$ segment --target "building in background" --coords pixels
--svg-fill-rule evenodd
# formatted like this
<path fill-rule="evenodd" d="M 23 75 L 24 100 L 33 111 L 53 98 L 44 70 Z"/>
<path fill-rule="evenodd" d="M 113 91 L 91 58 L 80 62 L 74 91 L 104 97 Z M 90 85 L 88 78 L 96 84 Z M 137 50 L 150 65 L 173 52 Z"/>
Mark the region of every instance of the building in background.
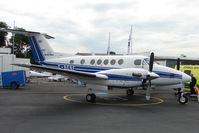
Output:
<path fill-rule="evenodd" d="M 16 56 L 12 54 L 11 53 L 11 49 L 9 48 L 0 48 L 0 75 L 1 77 L 1 72 L 11 71 L 18 70 L 25 70 L 26 72 L 26 76 L 29 77 L 29 69 L 27 68 L 17 66 L 11 65 L 14 64 L 30 64 L 30 59 L 20 58 L 16 58 Z"/>

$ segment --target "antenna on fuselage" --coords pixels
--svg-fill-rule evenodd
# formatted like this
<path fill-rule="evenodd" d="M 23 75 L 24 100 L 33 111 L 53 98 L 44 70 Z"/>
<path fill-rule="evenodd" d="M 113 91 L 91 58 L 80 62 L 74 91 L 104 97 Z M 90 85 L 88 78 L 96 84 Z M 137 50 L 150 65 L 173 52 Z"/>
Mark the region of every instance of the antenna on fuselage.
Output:
<path fill-rule="evenodd" d="M 109 37 L 108 42 L 107 55 L 110 55 L 110 31 L 109 33 Z"/>
<path fill-rule="evenodd" d="M 131 24 L 131 28 L 128 41 L 128 53 L 126 54 L 131 55 L 132 55 L 132 26 Z"/>

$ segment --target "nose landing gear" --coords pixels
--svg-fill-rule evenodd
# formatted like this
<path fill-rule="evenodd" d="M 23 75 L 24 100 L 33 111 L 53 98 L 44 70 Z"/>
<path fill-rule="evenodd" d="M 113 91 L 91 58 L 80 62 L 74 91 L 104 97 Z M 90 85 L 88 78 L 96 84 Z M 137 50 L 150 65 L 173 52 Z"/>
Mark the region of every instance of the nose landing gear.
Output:
<path fill-rule="evenodd" d="M 178 96 L 178 101 L 180 104 L 184 104 L 188 103 L 188 97 L 184 94 L 183 93 Z"/>
<path fill-rule="evenodd" d="M 181 104 L 187 104 L 188 102 L 188 98 L 184 93 L 183 88 L 179 88 L 178 91 L 177 95 L 178 97 L 178 102 Z"/>

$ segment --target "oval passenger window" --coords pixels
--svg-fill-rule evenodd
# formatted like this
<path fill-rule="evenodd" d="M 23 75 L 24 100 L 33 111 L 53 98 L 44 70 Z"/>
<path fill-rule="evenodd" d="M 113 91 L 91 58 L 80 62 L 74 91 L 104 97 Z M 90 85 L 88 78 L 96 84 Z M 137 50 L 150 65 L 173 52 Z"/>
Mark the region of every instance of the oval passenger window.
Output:
<path fill-rule="evenodd" d="M 113 59 L 111 61 L 111 65 L 114 65 L 116 61 Z"/>
<path fill-rule="evenodd" d="M 74 60 L 70 60 L 70 64 L 73 64 L 74 62 Z"/>
<path fill-rule="evenodd" d="M 90 62 L 91 65 L 94 65 L 95 64 L 95 60 L 93 58 Z"/>
<path fill-rule="evenodd" d="M 121 65 L 122 65 L 124 61 L 125 60 L 121 59 L 119 61 L 118 59 L 118 64 Z"/>
<path fill-rule="evenodd" d="M 85 59 L 83 59 L 79 62 L 82 64 L 84 64 L 85 63 Z"/>
<path fill-rule="evenodd" d="M 98 66 L 99 65 L 103 62 L 102 61 L 100 58 L 97 62 Z"/>
<path fill-rule="evenodd" d="M 104 61 L 104 65 L 107 65 L 109 61 L 107 60 L 109 59 L 105 59 Z"/>

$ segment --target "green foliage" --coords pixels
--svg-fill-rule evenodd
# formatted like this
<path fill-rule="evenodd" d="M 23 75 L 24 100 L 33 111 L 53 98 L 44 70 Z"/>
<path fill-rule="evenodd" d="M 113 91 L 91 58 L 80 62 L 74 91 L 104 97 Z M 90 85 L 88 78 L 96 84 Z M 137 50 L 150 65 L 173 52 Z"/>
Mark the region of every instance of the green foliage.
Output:
<path fill-rule="evenodd" d="M 10 44 L 13 44 L 13 38 L 14 40 L 14 54 L 15 54 L 17 58 L 30 58 L 30 63 L 35 64 L 37 64 L 34 61 L 32 53 L 30 48 L 28 48 L 29 46 L 28 37 L 25 36 L 20 34 L 13 34 L 9 40 Z M 6 36 L 9 34 L 6 32 L 0 32 L 0 47 L 5 46 L 6 46 Z M 0 28 L 7 28 L 9 27 L 5 22 L 1 22 L 0 20 Z M 13 45 L 9 45 L 6 47 L 11 48 L 11 53 L 13 53 Z M 25 29 L 21 28 L 15 27 L 15 29 L 23 31 L 25 31 Z M 23 48 L 26 47 L 26 50 Z"/>
<path fill-rule="evenodd" d="M 28 45 L 29 44 L 28 39 L 29 38 L 25 36 L 20 34 L 15 34 L 14 36 L 13 34 L 9 40 L 11 42 L 13 42 L 13 37 L 14 39 L 14 43 L 18 45 L 25 46 L 23 45 Z M 21 28 L 15 28 L 15 29 L 23 31 L 25 31 L 25 29 Z"/>
<path fill-rule="evenodd" d="M 25 53 L 24 49 L 25 48 L 23 47 L 28 45 L 28 37 L 25 36 L 20 34 L 13 34 L 9 40 L 9 42 L 13 44 L 13 38 L 14 40 L 14 54 L 15 54 L 17 58 L 24 58 L 26 57 L 24 53 Z M 25 29 L 21 28 L 15 28 L 15 29 L 23 31 L 25 31 Z M 13 52 L 13 46 L 8 46 L 12 48 L 12 54 Z"/>
<path fill-rule="evenodd" d="M 20 34 L 13 34 L 9 40 L 10 43 L 13 44 L 13 40 L 14 38 L 14 54 L 15 54 L 17 58 L 28 58 L 30 59 L 30 63 L 33 64 L 37 64 L 34 61 L 31 49 L 29 48 L 29 44 L 28 37 Z M 25 29 L 16 27 L 15 29 L 23 31 L 25 31 Z M 12 49 L 12 50 L 11 50 L 13 54 L 13 46 L 13 45 L 8 46 Z"/>
<path fill-rule="evenodd" d="M 110 51 L 110 55 L 115 55 L 117 54 L 113 51 Z"/>
<path fill-rule="evenodd" d="M 25 52 L 25 58 L 29 58 L 30 59 L 30 63 L 33 64 L 38 64 L 36 63 L 35 63 L 32 53 L 32 51 L 29 47 Z"/>
<path fill-rule="evenodd" d="M 0 47 L 5 46 L 6 46 L 6 37 L 8 33 L 6 32 L 0 32 Z M 8 28 L 8 26 L 5 22 L 1 22 L 0 20 L 0 28 Z"/>

